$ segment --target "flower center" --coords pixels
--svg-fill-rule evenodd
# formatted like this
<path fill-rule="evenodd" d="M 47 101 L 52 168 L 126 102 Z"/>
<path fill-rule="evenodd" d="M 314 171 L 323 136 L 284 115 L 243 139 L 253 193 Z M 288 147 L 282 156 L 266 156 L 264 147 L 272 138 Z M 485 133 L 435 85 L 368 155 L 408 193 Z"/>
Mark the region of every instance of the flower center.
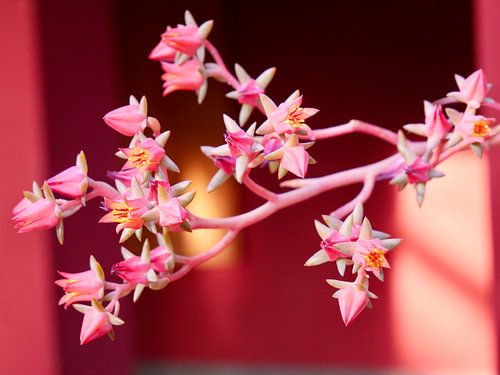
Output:
<path fill-rule="evenodd" d="M 483 138 L 490 135 L 491 131 L 490 125 L 491 125 L 493 121 L 488 119 L 480 119 L 473 124 L 473 130 L 472 135 L 479 138 L 479 137 Z"/>
<path fill-rule="evenodd" d="M 129 215 L 130 209 L 126 202 L 119 202 L 112 210 L 112 215 L 114 219 L 115 222 L 122 223 L 129 221 Z"/>
<path fill-rule="evenodd" d="M 143 148 L 139 147 L 140 146 L 135 146 L 132 151 L 131 155 L 129 157 L 129 162 L 136 168 L 143 168 L 148 166 L 151 162 L 151 156 L 149 152 Z"/>
<path fill-rule="evenodd" d="M 289 125 L 296 127 L 300 127 L 304 122 L 303 115 L 303 108 L 299 107 L 297 107 L 290 112 L 286 121 Z"/>
<path fill-rule="evenodd" d="M 380 269 L 382 266 L 385 260 L 384 252 L 382 250 L 375 248 L 369 254 L 365 256 L 365 262 L 368 267 L 375 269 Z"/>

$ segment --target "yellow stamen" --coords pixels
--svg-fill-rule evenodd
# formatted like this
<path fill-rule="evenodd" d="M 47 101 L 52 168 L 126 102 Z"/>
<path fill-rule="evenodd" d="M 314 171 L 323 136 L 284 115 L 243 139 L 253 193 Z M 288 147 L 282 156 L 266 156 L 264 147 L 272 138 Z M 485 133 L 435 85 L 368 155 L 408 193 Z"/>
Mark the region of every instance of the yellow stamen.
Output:
<path fill-rule="evenodd" d="M 124 202 L 119 202 L 112 210 L 112 215 L 115 222 L 122 223 L 129 221 L 129 213 L 131 210 L 128 205 Z"/>
<path fill-rule="evenodd" d="M 473 123 L 473 130 L 472 135 L 479 138 L 479 137 L 483 138 L 488 136 L 491 134 L 491 130 L 490 125 L 491 125 L 493 121 L 489 119 L 481 119 Z"/>
<path fill-rule="evenodd" d="M 298 107 L 289 113 L 288 118 L 285 122 L 286 122 L 290 125 L 295 127 L 299 127 L 304 123 L 304 119 L 302 118 L 303 114 L 303 108 L 299 107 Z"/>
<path fill-rule="evenodd" d="M 151 156 L 149 152 L 141 147 L 135 146 L 132 151 L 132 152 L 129 157 L 129 162 L 136 168 L 142 168 L 146 167 L 150 164 L 151 160 Z"/>
<path fill-rule="evenodd" d="M 380 269 L 385 261 L 385 258 L 384 253 L 382 250 L 375 248 L 369 254 L 365 256 L 365 262 L 368 267 L 375 269 Z"/>

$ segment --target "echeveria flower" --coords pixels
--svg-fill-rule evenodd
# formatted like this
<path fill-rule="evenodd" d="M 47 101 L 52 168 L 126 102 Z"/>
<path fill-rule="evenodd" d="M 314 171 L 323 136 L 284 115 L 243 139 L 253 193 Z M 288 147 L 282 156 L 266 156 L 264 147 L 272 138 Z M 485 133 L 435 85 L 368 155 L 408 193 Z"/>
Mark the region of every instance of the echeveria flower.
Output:
<path fill-rule="evenodd" d="M 23 233 L 35 230 L 47 229 L 55 227 L 61 220 L 61 211 L 55 201 L 45 198 L 41 198 L 35 201 L 31 201 L 25 198 L 13 209 L 13 219 L 15 222 L 15 227 L 18 231 L 18 233 Z"/>
<path fill-rule="evenodd" d="M 370 298 L 377 298 L 377 296 L 368 290 L 368 279 L 364 271 L 361 270 L 354 282 L 348 282 L 332 279 L 328 279 L 326 280 L 328 284 L 338 289 L 333 295 L 333 297 L 338 299 L 339 306 L 344 324 L 347 326 L 367 307 L 371 307 Z"/>
<path fill-rule="evenodd" d="M 78 304 L 71 305 L 78 311 L 84 314 L 80 335 L 80 344 L 83 345 L 88 343 L 106 334 L 110 335 L 112 338 L 112 326 L 125 324 L 123 320 L 105 310 L 99 301 L 93 299 L 91 306 Z"/>
<path fill-rule="evenodd" d="M 59 305 L 64 304 L 65 308 L 75 302 L 84 301 L 90 301 L 93 299 L 101 300 L 104 295 L 104 288 L 105 282 L 104 273 L 100 264 L 99 264 L 92 255 L 90 258 L 90 270 L 78 273 L 57 272 L 65 278 L 54 282 L 63 289 L 65 293 L 59 301 Z"/>
<path fill-rule="evenodd" d="M 455 79 L 459 90 L 458 92 L 451 92 L 446 95 L 466 104 L 473 108 L 479 108 L 481 104 L 486 98 L 489 88 L 486 78 L 482 69 L 479 69 L 466 78 L 459 75 L 455 75 Z"/>
<path fill-rule="evenodd" d="M 196 91 L 200 89 L 205 81 L 205 79 L 200 71 L 200 63 L 196 60 L 190 60 L 180 65 L 166 62 L 161 62 L 161 65 L 165 73 L 161 77 L 164 82 L 163 85 L 164 89 L 163 94 L 165 96 L 175 91 L 179 90 Z"/>
<path fill-rule="evenodd" d="M 130 96 L 129 105 L 120 107 L 107 113 L 103 118 L 106 124 L 121 134 L 127 136 L 133 136 L 143 131 L 146 127 L 150 127 L 156 135 L 160 132 L 158 120 L 152 117 L 147 117 L 147 101 L 145 97 L 142 97 L 139 103 L 134 96 Z"/>
<path fill-rule="evenodd" d="M 77 198 L 85 195 L 88 187 L 88 180 L 87 175 L 88 171 L 85 156 L 82 150 L 77 157 L 76 165 L 69 168 L 63 171 L 47 180 L 49 187 L 56 192 L 73 198 Z"/>
<path fill-rule="evenodd" d="M 235 70 L 239 85 L 237 89 L 226 94 L 226 97 L 237 100 L 242 105 L 239 116 L 239 122 L 242 126 L 247 121 L 254 107 L 257 107 L 261 105 L 259 96 L 265 92 L 265 90 L 274 76 L 276 69 L 274 68 L 269 68 L 262 73 L 255 79 L 251 78 L 249 74 L 238 64 L 235 64 Z"/>
<path fill-rule="evenodd" d="M 300 144 L 297 135 L 292 134 L 282 147 L 266 155 L 264 159 L 273 161 L 278 160 L 280 161 L 278 172 L 278 178 L 280 179 L 285 176 L 288 171 L 302 178 L 306 176 L 308 165 L 316 162 L 311 158 L 309 154 L 305 149 L 313 144 L 312 143 Z"/>
<path fill-rule="evenodd" d="M 146 138 L 144 141 L 136 143 L 132 148 L 121 148 L 120 151 L 128 158 L 127 162 L 122 169 L 136 168 L 139 169 L 143 169 L 147 171 L 156 171 L 161 161 L 165 154 L 165 150 L 159 146 L 157 142 L 150 138 Z"/>
<path fill-rule="evenodd" d="M 302 108 L 301 106 L 303 98 L 298 90 L 291 94 L 289 98 L 278 106 L 268 97 L 262 94 L 260 95 L 260 99 L 268 119 L 257 129 L 257 134 L 262 134 L 262 135 L 274 132 L 281 134 L 287 133 L 288 134 L 295 133 L 305 135 L 310 134 L 311 130 L 309 126 L 304 121 L 315 114 L 320 110 L 313 108 Z"/>
<path fill-rule="evenodd" d="M 193 56 L 202 45 L 204 40 L 208 37 L 213 25 L 213 21 L 211 20 L 205 22 L 198 27 L 193 17 L 189 11 L 185 11 L 185 25 L 179 24 L 175 28 L 167 27 L 166 31 L 161 35 L 162 41 L 167 46 L 188 56 Z"/>

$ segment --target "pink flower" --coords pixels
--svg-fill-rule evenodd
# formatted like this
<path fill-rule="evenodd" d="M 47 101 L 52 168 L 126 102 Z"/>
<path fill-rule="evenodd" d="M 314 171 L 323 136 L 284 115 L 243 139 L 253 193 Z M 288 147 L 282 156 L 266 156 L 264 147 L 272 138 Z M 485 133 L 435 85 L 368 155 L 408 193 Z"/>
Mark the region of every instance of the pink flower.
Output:
<path fill-rule="evenodd" d="M 171 230 L 178 230 L 188 217 L 188 212 L 182 205 L 178 198 L 172 198 L 165 203 L 160 203 L 158 206 L 160 212 L 159 223 L 162 227 L 167 227 Z"/>
<path fill-rule="evenodd" d="M 408 178 L 408 182 L 412 184 L 420 183 L 429 181 L 431 178 L 429 173 L 432 169 L 432 165 L 424 161 L 421 157 L 417 157 L 412 163 L 408 165 L 408 164 L 404 166 L 404 170 Z"/>
<path fill-rule="evenodd" d="M 463 137 L 465 141 L 469 143 L 473 143 L 478 142 L 482 144 L 492 133 L 492 125 L 496 120 L 493 118 L 487 118 L 483 116 L 479 115 L 474 115 L 471 113 L 467 112 L 463 114 L 460 120 L 456 125 L 455 129 L 458 134 Z"/>
<path fill-rule="evenodd" d="M 224 171 L 227 175 L 231 175 L 234 173 L 235 169 L 236 160 L 232 157 L 228 156 L 213 156 L 213 160 L 216 167 Z"/>
<path fill-rule="evenodd" d="M 351 241 L 351 239 L 344 236 L 337 231 L 336 230 L 332 230 L 331 234 L 325 239 L 321 241 L 320 246 L 326 253 L 328 257 L 329 261 L 335 261 L 338 259 L 347 256 L 341 252 L 333 246 L 337 244 Z"/>
<path fill-rule="evenodd" d="M 292 134 L 287 140 L 285 144 L 280 148 L 266 155 L 265 159 L 273 161 L 278 159 L 280 162 L 278 170 L 278 178 L 281 178 L 289 171 L 302 178 L 306 175 L 308 166 L 308 164 L 314 163 L 314 161 L 305 150 L 306 145 L 311 147 L 312 143 L 304 144 L 300 144 L 296 134 Z"/>
<path fill-rule="evenodd" d="M 366 290 L 359 288 L 359 286 L 353 283 L 352 286 L 348 286 L 339 290 L 336 294 L 336 298 L 338 298 L 339 307 L 341 312 L 341 315 L 345 325 L 347 326 L 367 307 L 369 300 L 368 294 Z"/>
<path fill-rule="evenodd" d="M 241 155 L 250 155 L 252 152 L 252 146 L 254 143 L 253 137 L 248 134 L 242 129 L 239 129 L 235 131 L 226 130 L 225 141 L 229 146 L 231 157 L 236 158 Z"/>
<path fill-rule="evenodd" d="M 283 142 L 279 136 L 274 133 L 269 133 L 271 134 L 266 134 L 263 138 L 261 142 L 261 144 L 264 148 L 263 152 L 264 152 L 265 156 L 277 150 L 283 146 Z"/>
<path fill-rule="evenodd" d="M 196 60 L 190 60 L 180 65 L 166 62 L 161 62 L 161 65 L 165 73 L 160 77 L 165 81 L 163 84 L 164 89 L 163 94 L 165 96 L 177 90 L 197 91 L 202 86 L 205 80 L 200 71 L 200 63 Z"/>
<path fill-rule="evenodd" d="M 156 61 L 164 61 L 173 62 L 177 51 L 169 46 L 162 40 L 157 44 L 157 45 L 151 52 L 149 56 L 149 59 Z"/>
<path fill-rule="evenodd" d="M 141 217 L 147 210 L 147 200 L 143 198 L 131 199 L 124 197 L 120 200 L 112 200 L 104 197 L 104 207 L 111 211 L 109 212 L 98 221 L 101 223 L 111 223 L 113 222 L 118 223 L 117 227 L 117 231 L 120 231 L 126 228 L 135 229 L 140 229 L 145 221 Z"/>
<path fill-rule="evenodd" d="M 86 191 L 88 186 L 88 182 L 86 174 L 81 171 L 77 166 L 73 166 L 54 176 L 47 180 L 48 183 L 52 190 L 61 194 L 71 197 L 76 198 L 84 195 Z"/>
<path fill-rule="evenodd" d="M 453 98 L 461 102 L 467 103 L 469 105 L 474 108 L 478 108 L 484 100 L 489 88 L 485 77 L 482 69 L 479 69 L 466 78 L 465 79 L 459 75 L 455 75 L 456 82 L 458 86 L 459 90 L 458 92 L 451 92 L 446 95 Z"/>
<path fill-rule="evenodd" d="M 133 148 L 119 148 L 129 159 L 122 169 L 134 168 L 141 169 L 148 171 L 156 171 L 165 153 L 164 149 L 158 145 L 156 141 L 148 137 L 146 140 L 135 144 Z"/>
<path fill-rule="evenodd" d="M 133 136 L 143 130 L 146 126 L 147 120 L 147 116 L 140 108 L 138 104 L 128 104 L 130 105 L 123 106 L 109 112 L 103 117 L 104 122 L 116 131 L 126 136 Z"/>
<path fill-rule="evenodd" d="M 75 166 L 69 168 L 47 180 L 49 187 L 54 191 L 73 198 L 77 198 L 85 195 L 88 187 L 87 169 L 87 165 L 84 153 L 82 150 L 77 157 Z"/>
<path fill-rule="evenodd" d="M 359 239 L 356 243 L 355 252 L 352 258 L 353 262 L 360 265 L 367 271 L 372 271 L 379 279 L 380 277 L 382 268 L 390 268 L 389 264 L 385 256 L 388 250 L 385 248 L 380 240 L 376 238 L 365 240 Z"/>
<path fill-rule="evenodd" d="M 274 131 L 278 134 L 288 133 L 309 134 L 311 131 L 310 127 L 304 121 L 315 114 L 320 110 L 313 108 L 301 108 L 302 98 L 298 90 L 297 90 L 284 102 L 277 106 L 270 98 L 265 95 L 261 94 L 260 97 L 267 119 L 257 130 L 257 134 L 267 134 Z"/>
<path fill-rule="evenodd" d="M 90 301 L 93 299 L 101 300 L 104 295 L 104 283 L 105 285 L 104 273 L 100 265 L 92 255 L 90 258 L 90 270 L 78 273 L 57 272 L 66 279 L 55 280 L 56 284 L 64 289 L 65 294 L 59 301 L 59 305 L 64 304 L 65 308 L 75 302 L 82 301 Z"/>
<path fill-rule="evenodd" d="M 134 256 L 113 265 L 111 272 L 115 274 L 121 278 L 125 281 L 132 284 L 142 284 L 146 285 L 149 283 L 147 275 L 148 271 L 152 268 L 149 260 L 145 260 L 138 256 Z"/>
<path fill-rule="evenodd" d="M 332 279 L 326 279 L 327 283 L 332 286 L 339 289 L 333 295 L 333 297 L 338 299 L 339 306 L 344 323 L 347 327 L 367 306 L 371 307 L 370 298 L 377 298 L 377 296 L 368 290 L 368 285 L 369 281 L 365 271 L 359 269 L 355 282 L 349 282 Z"/>
<path fill-rule="evenodd" d="M 172 257 L 172 253 L 164 246 L 159 246 L 150 251 L 151 262 L 151 266 L 153 270 L 159 273 L 168 272 L 169 268 L 167 263 L 170 259 Z"/>
<path fill-rule="evenodd" d="M 161 36 L 163 44 L 164 43 L 169 47 L 177 51 L 184 53 L 189 56 L 193 56 L 196 51 L 202 44 L 202 39 L 199 34 L 199 27 L 192 25 L 183 25 L 179 24 L 174 28 L 168 26 L 165 32 Z"/>
<path fill-rule="evenodd" d="M 92 306 L 76 304 L 72 306 L 77 310 L 85 315 L 84 316 L 80 334 L 80 344 L 83 345 L 88 343 L 107 334 L 112 334 L 112 325 L 120 325 L 124 324 L 123 320 L 105 310 L 101 304 L 101 303 L 94 299 L 92 301 Z"/>
<path fill-rule="evenodd" d="M 274 68 L 269 68 L 262 73 L 254 80 L 239 64 L 235 64 L 235 71 L 239 85 L 235 90 L 226 94 L 226 97 L 237 100 L 242 105 L 239 116 L 239 121 L 242 126 L 247 121 L 254 107 L 262 108 L 260 102 L 260 95 L 264 93 L 275 73 L 276 69 Z M 212 69 L 212 74 L 216 73 L 218 69 Z"/>
<path fill-rule="evenodd" d="M 15 227 L 18 231 L 18 233 L 25 233 L 34 230 L 51 228 L 56 226 L 61 219 L 61 212 L 55 202 L 45 198 L 41 198 L 33 202 L 25 198 L 13 209 L 13 219 L 15 222 Z"/>
<path fill-rule="evenodd" d="M 442 112 L 442 105 L 434 105 L 432 111 L 427 112 L 425 121 L 426 127 L 426 134 L 429 138 L 431 137 L 435 137 L 439 139 L 443 139 L 450 130 L 452 126 L 448 121 Z"/>

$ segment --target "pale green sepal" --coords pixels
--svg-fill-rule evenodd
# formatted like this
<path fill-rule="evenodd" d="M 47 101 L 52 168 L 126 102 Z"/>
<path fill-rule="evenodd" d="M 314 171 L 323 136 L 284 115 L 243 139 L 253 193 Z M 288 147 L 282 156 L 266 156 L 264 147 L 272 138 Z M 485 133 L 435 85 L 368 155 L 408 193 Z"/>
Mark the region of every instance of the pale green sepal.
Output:
<path fill-rule="evenodd" d="M 330 236 L 332 232 L 332 229 L 317 220 L 315 220 L 314 223 L 319 236 L 320 236 L 322 240 L 324 240 Z"/>
<path fill-rule="evenodd" d="M 323 264 L 329 261 L 329 257 L 324 249 L 320 249 L 315 253 L 305 262 L 304 266 L 308 267 L 312 266 L 316 266 L 322 264 Z"/>

